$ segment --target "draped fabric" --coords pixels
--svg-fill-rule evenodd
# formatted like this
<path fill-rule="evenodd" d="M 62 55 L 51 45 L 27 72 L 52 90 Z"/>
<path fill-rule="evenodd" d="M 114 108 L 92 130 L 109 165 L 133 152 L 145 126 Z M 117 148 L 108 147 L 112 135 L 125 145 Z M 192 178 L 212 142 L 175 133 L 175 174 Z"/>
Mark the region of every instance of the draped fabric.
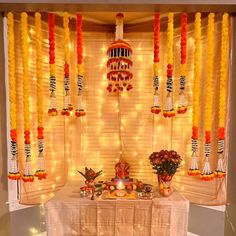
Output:
<path fill-rule="evenodd" d="M 39 181 L 37 180 L 33 183 L 22 183 L 20 195 L 22 203 L 38 202 L 46 198 L 47 193 L 52 196 L 53 191 L 64 184 L 68 180 L 83 180 L 76 170 L 83 170 L 86 165 L 96 170 L 103 169 L 103 174 L 99 179 L 106 180 L 114 177 L 114 166 L 121 156 L 131 165 L 131 177 L 157 185 L 157 179 L 148 160 L 149 155 L 154 151 L 165 149 L 174 149 L 181 155 L 184 161 L 179 171 L 174 178 L 175 187 L 186 195 L 192 202 L 211 205 L 226 203 L 225 180 L 214 180 L 210 182 L 204 182 L 197 178 L 187 176 L 187 171 L 190 165 L 191 157 L 192 95 L 193 71 L 194 35 L 193 24 L 189 24 L 187 56 L 187 83 L 186 90 L 188 105 L 188 112 L 183 115 L 177 115 L 172 119 L 165 119 L 162 114 L 154 115 L 149 111 L 153 101 L 153 32 L 129 32 L 124 35 L 124 39 L 131 44 L 133 51 L 132 59 L 134 64 L 132 68 L 133 76 L 132 82 L 134 89 L 128 92 L 123 92 L 118 95 L 109 93 L 106 89 L 107 84 L 106 77 L 106 50 L 108 46 L 114 39 L 114 35 L 107 32 L 83 32 L 85 82 L 83 96 L 83 102 L 87 115 L 81 118 L 60 116 L 48 118 L 47 113 L 49 103 L 48 31 L 46 23 L 43 27 L 43 66 L 44 74 L 43 83 L 44 87 L 45 127 L 45 157 L 48 176 L 47 180 Z M 213 136 L 211 162 L 212 171 L 217 167 L 217 139 L 218 113 L 220 46 L 221 24 L 218 20 L 215 25 L 215 41 L 214 84 L 213 125 L 212 130 Z M 33 132 L 32 141 L 32 160 L 35 167 L 37 158 L 36 133 L 37 122 L 36 103 L 36 79 L 34 34 L 30 34 L 30 71 L 31 79 L 30 104 L 31 120 Z M 203 19 L 202 36 L 202 53 L 201 64 L 202 68 L 199 127 L 200 135 L 200 141 L 199 164 L 202 169 L 204 158 L 204 126 L 205 88 L 204 84 L 206 73 L 206 62 L 207 22 Z M 59 111 L 63 106 L 63 44 L 63 30 L 57 26 L 56 31 L 57 104 Z M 19 21 L 16 21 L 16 49 L 18 114 L 22 114 L 22 70 Z M 161 32 L 160 71 L 160 98 L 163 108 L 165 104 L 166 65 L 167 53 L 166 41 L 167 37 L 166 32 Z M 174 46 L 174 95 L 175 107 L 177 107 L 178 95 L 178 82 L 180 74 L 180 31 L 178 27 L 175 31 Z M 72 103 L 76 104 L 77 100 L 76 75 L 76 33 L 71 31 L 71 87 Z M 18 119 L 19 139 L 19 148 L 20 168 L 24 164 L 23 145 L 23 116 L 19 115 Z M 32 22 L 32 18 L 29 25 L 33 29 Z"/>

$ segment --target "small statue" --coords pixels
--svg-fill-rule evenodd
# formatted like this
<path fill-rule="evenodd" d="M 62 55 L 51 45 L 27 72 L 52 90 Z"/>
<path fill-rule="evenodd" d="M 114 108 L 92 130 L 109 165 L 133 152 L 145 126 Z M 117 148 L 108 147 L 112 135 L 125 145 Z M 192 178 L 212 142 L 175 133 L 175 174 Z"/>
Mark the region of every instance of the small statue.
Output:
<path fill-rule="evenodd" d="M 129 174 L 130 166 L 124 159 L 121 159 L 115 166 L 116 178 L 119 179 L 125 179 L 129 178 Z"/>
<path fill-rule="evenodd" d="M 77 171 L 86 179 L 85 183 L 88 187 L 92 187 L 93 183 L 96 178 L 102 174 L 102 170 L 101 170 L 98 172 L 97 173 L 93 170 L 90 168 L 89 170 L 86 166 L 85 168 L 85 173 L 80 172 L 82 171 Z"/>

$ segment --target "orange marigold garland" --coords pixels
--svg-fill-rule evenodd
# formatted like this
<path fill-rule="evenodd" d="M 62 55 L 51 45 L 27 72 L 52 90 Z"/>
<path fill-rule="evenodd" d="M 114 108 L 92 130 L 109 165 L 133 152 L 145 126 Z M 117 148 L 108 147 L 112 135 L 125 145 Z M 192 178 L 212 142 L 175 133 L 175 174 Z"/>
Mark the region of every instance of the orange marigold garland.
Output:
<path fill-rule="evenodd" d="M 177 111 L 177 113 L 182 114 L 184 114 L 187 110 L 186 102 L 185 97 L 185 93 L 186 75 L 186 67 L 187 49 L 187 13 L 182 13 L 181 18 L 181 73 L 179 83 L 180 92 L 179 93 L 179 101 Z"/>
<path fill-rule="evenodd" d="M 46 179 L 47 174 L 45 171 L 45 162 L 43 153 L 44 151 L 44 141 L 43 114 L 43 91 L 42 78 L 43 80 L 42 71 L 42 39 L 41 18 L 41 14 L 37 12 L 35 14 L 36 42 L 36 56 L 37 76 L 37 103 L 38 123 L 37 131 L 38 133 L 38 166 L 35 175 L 39 180 Z"/>
<path fill-rule="evenodd" d="M 229 31 L 229 17 L 228 13 L 224 13 L 223 16 L 222 23 L 221 44 L 221 58 L 220 77 L 220 81 L 219 110 L 219 118 L 218 139 L 218 161 L 217 168 L 215 171 L 215 176 L 218 178 L 223 178 L 226 174 L 223 163 L 224 146 L 225 134 L 225 119 L 227 103 L 226 101 L 227 97 L 226 95 L 227 85 L 228 67 L 228 63 Z"/>
<path fill-rule="evenodd" d="M 154 62 L 153 66 L 154 72 L 153 84 L 154 90 L 154 103 L 152 107 L 151 108 L 151 112 L 155 114 L 159 114 L 161 112 L 161 108 L 159 104 L 159 97 L 158 93 L 159 85 L 159 81 L 158 68 L 160 60 L 159 56 L 160 48 L 160 13 L 156 13 L 155 15 L 154 26 Z"/>
<path fill-rule="evenodd" d="M 174 15 L 173 13 L 169 13 L 168 16 L 168 20 L 167 39 L 168 52 L 167 59 L 167 78 L 166 87 L 167 91 L 166 104 L 165 110 L 163 110 L 163 116 L 169 118 L 175 116 L 175 113 L 173 105 L 173 48 L 174 28 Z"/>
<path fill-rule="evenodd" d="M 201 59 L 201 13 L 196 13 L 195 16 L 195 41 L 194 62 L 194 72 L 193 93 L 193 104 L 192 123 L 193 127 L 192 128 L 192 156 L 191 165 L 189 169 L 188 174 L 191 176 L 199 176 L 201 172 L 200 171 L 198 167 L 198 161 L 197 157 L 198 151 L 198 134 L 199 112 L 199 101 L 200 85 Z"/>
<path fill-rule="evenodd" d="M 70 74 L 69 69 L 70 51 L 69 47 L 70 41 L 69 20 L 69 16 L 67 12 L 66 11 L 63 15 L 63 19 L 64 35 L 64 52 L 65 56 L 64 71 L 64 88 L 65 92 L 64 101 L 64 107 L 62 111 L 61 110 L 61 114 L 66 116 L 70 116 L 70 111 L 74 110 L 73 109 L 73 107 L 70 101 Z"/>
<path fill-rule="evenodd" d="M 202 180 L 207 181 L 211 181 L 214 177 L 214 173 L 211 171 L 209 159 L 211 151 L 211 138 L 212 118 L 212 114 L 213 92 L 213 88 L 212 90 L 213 82 L 213 72 L 214 50 L 214 22 L 215 14 L 211 12 L 208 16 L 208 31 L 207 35 L 208 39 L 207 44 L 207 67 L 206 88 L 206 99 L 205 129 L 205 159 L 203 171 L 202 170 L 201 176 Z"/>
<path fill-rule="evenodd" d="M 22 178 L 24 182 L 33 182 L 34 180 L 34 176 L 32 173 L 31 160 L 31 156 L 30 127 L 30 122 L 29 101 L 29 80 L 28 61 L 29 57 L 28 46 L 28 18 L 27 14 L 25 12 L 21 13 L 21 35 L 22 43 L 23 65 L 23 91 L 24 113 L 24 132 L 25 148 L 24 146 L 25 152 L 25 165 L 24 174 Z"/>
<path fill-rule="evenodd" d="M 85 116 L 86 114 L 85 110 L 83 109 L 82 98 L 83 85 L 84 75 L 83 64 L 83 60 L 82 49 L 83 51 L 82 44 L 82 16 L 81 14 L 77 14 L 77 72 L 78 70 L 77 78 L 78 96 L 78 103 L 77 107 L 75 111 L 75 116 L 78 117 Z"/>
<path fill-rule="evenodd" d="M 11 143 L 10 148 L 11 152 L 10 167 L 8 175 L 8 178 L 12 180 L 18 180 L 22 177 L 21 176 L 18 169 L 18 164 L 17 143 L 17 139 L 16 118 L 16 87 L 15 66 L 15 62 L 14 33 L 14 19 L 13 15 L 10 11 L 7 15 L 8 35 L 8 57 L 9 79 L 9 93 L 10 115 L 10 133 Z"/>
<path fill-rule="evenodd" d="M 55 66 L 55 35 L 54 31 L 55 25 L 55 18 L 54 14 L 50 13 L 48 15 L 49 37 L 49 56 L 50 74 L 50 89 L 49 89 L 51 93 L 50 96 L 50 107 L 48 111 L 48 115 L 51 116 L 57 116 L 58 112 L 57 113 L 56 100 L 56 85 Z"/>

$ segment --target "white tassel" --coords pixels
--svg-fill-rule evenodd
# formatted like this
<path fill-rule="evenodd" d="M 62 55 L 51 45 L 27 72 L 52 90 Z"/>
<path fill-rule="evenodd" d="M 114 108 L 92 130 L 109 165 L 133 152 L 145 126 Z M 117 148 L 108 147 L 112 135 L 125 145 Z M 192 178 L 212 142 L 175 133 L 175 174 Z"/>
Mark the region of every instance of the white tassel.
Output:
<path fill-rule="evenodd" d="M 119 40 L 123 40 L 123 19 L 124 17 L 122 13 L 118 13 L 116 16 L 116 35 L 115 39 L 116 41 Z"/>

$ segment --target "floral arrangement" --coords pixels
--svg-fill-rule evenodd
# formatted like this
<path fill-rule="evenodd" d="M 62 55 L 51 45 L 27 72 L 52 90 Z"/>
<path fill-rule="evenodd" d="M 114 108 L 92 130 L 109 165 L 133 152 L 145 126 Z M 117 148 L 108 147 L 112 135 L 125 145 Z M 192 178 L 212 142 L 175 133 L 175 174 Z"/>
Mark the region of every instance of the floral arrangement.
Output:
<path fill-rule="evenodd" d="M 47 174 L 45 171 L 45 162 L 43 152 L 44 154 L 44 138 L 43 117 L 43 86 L 42 79 L 43 81 L 42 72 L 42 39 L 41 18 L 41 14 L 37 12 L 35 14 L 36 42 L 36 56 L 37 76 L 37 104 L 38 124 L 37 130 L 38 134 L 38 167 L 35 173 L 35 177 L 39 178 L 37 179 L 39 180 L 46 179 Z"/>
<path fill-rule="evenodd" d="M 163 116 L 169 118 L 175 116 L 175 113 L 173 105 L 173 93 L 172 95 L 173 89 L 173 48 L 174 28 L 174 15 L 171 11 L 168 15 L 168 20 L 167 39 L 167 45 L 168 49 L 167 60 L 167 74 L 166 91 L 167 89 L 166 106 L 164 111 L 163 109 Z"/>
<path fill-rule="evenodd" d="M 153 105 L 151 108 L 151 112 L 155 114 L 159 114 L 161 112 L 161 108 L 159 104 L 159 97 L 158 93 L 159 85 L 159 77 L 158 68 L 160 60 L 159 54 L 160 50 L 160 13 L 156 13 L 155 15 L 154 24 L 154 62 L 153 66 L 154 72 L 153 84 L 154 90 L 154 98 Z"/>
<path fill-rule="evenodd" d="M 77 78 L 78 96 L 78 104 L 76 109 L 75 110 L 75 116 L 78 117 L 85 116 L 86 114 L 85 110 L 83 108 L 82 99 L 83 83 L 84 77 L 83 62 L 83 58 L 82 51 L 83 53 L 82 40 L 82 16 L 81 14 L 77 14 Z"/>
<path fill-rule="evenodd" d="M 19 180 L 21 177 L 18 167 L 17 143 L 16 114 L 16 87 L 15 66 L 15 54 L 14 41 L 15 43 L 14 36 L 14 19 L 13 15 L 10 11 L 7 15 L 8 35 L 8 53 L 9 57 L 8 61 L 9 73 L 9 93 L 10 115 L 10 124 L 11 150 L 10 169 L 8 174 L 8 178 L 12 180 Z"/>
<path fill-rule="evenodd" d="M 179 95 L 179 102 L 177 110 L 177 113 L 182 114 L 184 114 L 187 110 L 187 108 L 185 98 L 185 93 L 186 75 L 186 67 L 187 49 L 187 13 L 182 13 L 181 18 L 181 44 L 180 42 L 181 50 L 181 73 L 179 81 L 179 90 L 180 88 Z"/>
<path fill-rule="evenodd" d="M 57 116 L 58 112 L 57 113 L 56 100 L 56 78 L 55 74 L 56 70 L 55 63 L 55 35 L 54 31 L 55 25 L 55 18 L 54 14 L 50 13 L 48 15 L 49 38 L 49 56 L 50 74 L 50 92 L 51 90 L 50 99 L 50 107 L 48 111 L 48 115 L 51 116 Z"/>

